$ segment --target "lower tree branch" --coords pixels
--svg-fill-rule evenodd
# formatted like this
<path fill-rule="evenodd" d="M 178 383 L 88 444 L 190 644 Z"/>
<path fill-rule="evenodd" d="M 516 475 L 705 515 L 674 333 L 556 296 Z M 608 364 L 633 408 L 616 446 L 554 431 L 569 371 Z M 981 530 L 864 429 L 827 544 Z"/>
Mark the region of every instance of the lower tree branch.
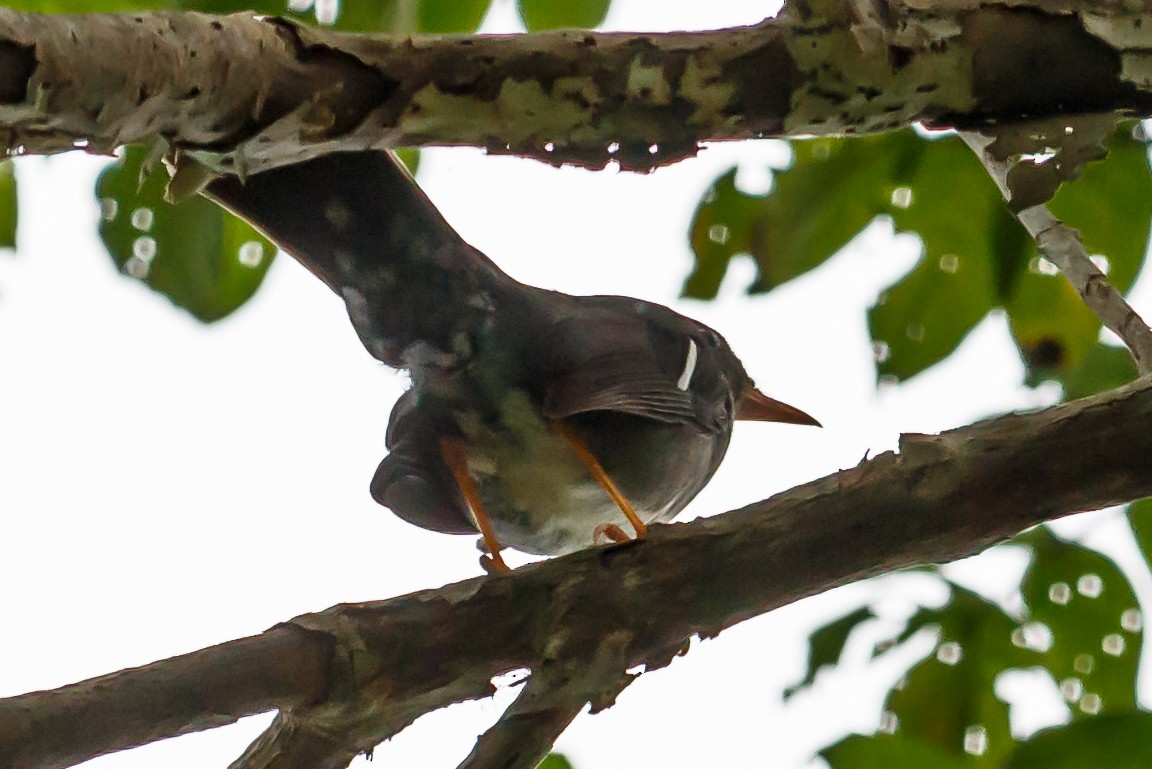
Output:
<path fill-rule="evenodd" d="M 309 631 L 297 625 L 282 625 L 258 636 L 236 640 L 146 666 L 113 673 L 50 691 L 35 692 L 0 701 L 0 768 L 66 767 L 99 755 L 163 739 L 232 723 L 240 718 L 278 708 L 287 709 L 317 703 L 329 695 L 330 667 L 334 646 L 328 635 Z"/>
<path fill-rule="evenodd" d="M 529 696 L 511 711 L 555 714 L 528 718 L 535 752 L 586 700 L 598 708 L 610 703 L 631 669 L 666 666 L 694 635 L 707 638 L 740 621 L 845 583 L 912 565 L 953 560 L 1010 537 L 1024 528 L 1074 512 L 1097 509 L 1152 495 L 1152 430 L 1152 382 L 1142 379 L 1120 389 L 1030 414 L 1008 415 L 937 435 L 905 435 L 898 450 L 736 511 L 686 524 L 653 527 L 647 540 L 579 552 L 501 575 L 475 579 L 386 601 L 338 607 L 294 620 L 265 634 L 60 689 L 0 700 L 0 769 L 57 769 L 104 753 L 219 724 L 262 710 L 280 707 L 279 733 L 265 747 L 291 748 L 291 732 L 332 737 L 321 753 L 342 759 L 371 748 L 422 713 L 490 691 L 490 677 L 522 667 L 544 676 L 534 688 L 561 706 L 538 708 Z M 546 671 L 561 651 L 561 669 L 602 671 L 574 687 Z M 498 742 L 516 726 L 496 727 L 486 739 Z"/>

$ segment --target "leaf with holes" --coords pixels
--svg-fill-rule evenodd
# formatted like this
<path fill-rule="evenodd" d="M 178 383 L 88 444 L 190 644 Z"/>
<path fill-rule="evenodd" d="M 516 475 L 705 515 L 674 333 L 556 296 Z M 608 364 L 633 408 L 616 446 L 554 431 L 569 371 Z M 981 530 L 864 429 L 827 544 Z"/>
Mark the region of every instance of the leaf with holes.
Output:
<path fill-rule="evenodd" d="M 972 766 L 971 762 L 940 749 L 934 745 L 901 732 L 892 735 L 882 734 L 869 737 L 858 735 L 851 735 L 837 743 L 821 750 L 818 755 L 833 769 L 966 769 Z"/>
<path fill-rule="evenodd" d="M 1067 725 L 1041 731 L 1019 746 L 1005 765 L 1006 769 L 1082 769 L 1086 767 L 1106 767 L 1110 769 L 1143 769 L 1148 766 L 1147 745 L 1152 744 L 1152 714 L 1145 712 L 1133 712 L 1083 720 Z"/>
<path fill-rule="evenodd" d="M 605 19 L 611 0 L 565 0 L 561 3 L 554 0 L 519 0 L 518 6 L 521 19 L 528 31 L 539 31 L 563 28 L 572 28 L 589 29 L 600 25 Z"/>
<path fill-rule="evenodd" d="M 137 278 L 205 322 L 222 319 L 243 304 L 258 288 L 276 252 L 272 244 L 246 223 L 203 198 L 194 197 L 174 206 L 163 201 L 167 175 L 162 168 L 155 169 L 140 186 L 138 182 L 147 150 L 129 147 L 122 160 L 108 167 L 100 176 L 96 187 L 104 211 L 99 234 L 117 266 L 128 275 Z"/>
<path fill-rule="evenodd" d="M 1027 236 L 1002 205 L 998 191 L 972 153 L 958 139 L 924 140 L 911 130 L 851 139 L 819 139 L 791 143 L 796 157 L 790 169 L 776 173 L 772 194 L 757 197 L 738 191 L 732 170 L 720 178 L 697 210 L 690 235 L 697 262 L 684 287 L 685 294 L 697 298 L 715 297 L 732 257 L 750 253 L 759 271 L 751 292 L 767 291 L 821 264 L 851 240 L 878 215 L 889 215 L 898 230 L 918 233 L 924 245 L 924 254 L 914 270 L 886 291 L 869 315 L 870 328 L 878 349 L 878 375 L 906 379 L 948 356 L 982 317 L 1012 291 L 1026 262 Z"/>
<path fill-rule="evenodd" d="M 1004 670 L 1036 665 L 1040 654 L 1022 646 L 1019 624 L 998 606 L 967 590 L 953 584 L 951 600 L 940 609 L 920 609 L 897 640 L 902 640 L 923 627 L 939 627 L 939 641 L 935 653 L 919 663 L 906 675 L 906 684 L 890 693 L 886 707 L 898 720 L 900 733 L 928 743 L 957 758 L 967 758 L 975 766 L 997 766 L 1012 750 L 1007 704 L 994 695 L 995 680 Z"/>
<path fill-rule="evenodd" d="M 1038 661 L 1051 672 L 1072 706 L 1074 716 L 1131 711 L 1136 705 L 1136 675 L 1142 643 L 1141 616 L 1138 601 L 1128 580 L 1116 564 L 1104 555 L 1076 544 L 1057 539 L 1045 528 L 1038 528 L 1018 537 L 1016 541 L 1029 547 L 1034 555 L 1020 587 L 1032 620 L 1042 623 L 1051 631 L 1052 645 Z"/>
<path fill-rule="evenodd" d="M 765 292 L 825 262 L 886 209 L 885 195 L 891 197 L 895 169 L 916 139 L 912 134 L 888 134 L 850 139 L 821 138 L 790 143 L 795 157 L 790 168 L 775 173 L 773 191 L 767 195 L 750 195 L 735 188 L 736 169 L 731 169 L 717 180 L 696 210 L 689 237 L 697 262 L 684 287 L 684 294 L 693 298 L 714 299 L 731 260 L 739 254 L 750 254 L 756 263 L 758 276 L 749 290 L 753 293 Z"/>
<path fill-rule="evenodd" d="M 784 690 L 783 697 L 788 699 L 801 690 L 811 685 L 820 669 L 837 663 L 849 638 L 858 626 L 875 618 L 875 614 L 870 607 L 863 606 L 822 626 L 811 633 L 808 642 L 809 649 L 807 670 L 803 679 L 797 684 Z"/>
<path fill-rule="evenodd" d="M 750 251 L 752 223 L 761 213 L 769 197 L 747 195 L 735 187 L 736 169 L 732 168 L 715 181 L 705 200 L 697 209 L 691 227 L 690 241 L 695 255 L 695 265 L 682 290 L 684 296 L 700 299 L 712 299 L 716 297 L 731 260 L 738 254 Z"/>
<path fill-rule="evenodd" d="M 997 304 L 1004 285 L 1011 282 L 1012 265 L 1024 261 L 1017 255 L 1027 244 L 1025 232 L 1003 207 L 998 191 L 972 153 L 956 138 L 934 141 L 920 141 L 905 152 L 905 159 L 896 177 L 897 186 L 889 211 L 897 230 L 918 233 L 923 244 L 922 258 L 910 273 L 884 292 L 869 313 L 869 330 L 877 348 L 877 375 L 904 381 L 950 355 L 974 326 Z"/>
<path fill-rule="evenodd" d="M 18 215 L 17 187 L 13 164 L 11 160 L 0 161 L 0 247 L 14 248 L 16 244 L 16 238 Z"/>
<path fill-rule="evenodd" d="M 1032 241 L 1006 209 L 999 194 L 976 158 L 957 138 L 926 141 L 910 131 L 848 139 L 819 139 L 792 143 L 796 158 L 790 169 L 776 173 L 774 190 L 767 196 L 747 195 L 736 188 L 733 170 L 720 177 L 696 211 L 690 236 L 697 262 L 683 289 L 686 296 L 714 298 L 732 258 L 745 253 L 755 258 L 758 274 L 751 291 L 766 291 L 824 262 L 878 215 L 888 214 L 898 230 L 918 233 L 924 244 L 924 256 L 911 272 L 885 292 L 868 317 L 878 354 L 878 375 L 904 380 L 947 357 L 992 307 L 1005 306 L 1033 384 L 1046 378 L 1072 376 L 1097 341 L 1099 323 L 1063 278 L 1042 268 Z M 1108 256 L 1111 280 L 1126 291 L 1143 262 L 1152 211 L 1152 187 L 1144 145 L 1125 127 L 1114 136 L 1108 159 L 1085 166 L 1081 180 L 1062 187 L 1051 204 L 1053 212 L 1079 227 L 1090 251 Z"/>
<path fill-rule="evenodd" d="M 960 259 L 958 255 L 948 254 L 935 263 L 924 257 L 911 272 L 881 294 L 876 304 L 868 312 L 869 331 L 873 341 L 878 377 L 906 380 L 947 357 L 990 309 L 992 296 L 989 291 L 987 262 L 979 257 L 964 258 L 963 272 L 943 268 L 944 259 Z"/>
<path fill-rule="evenodd" d="M 1131 124 L 1119 128 L 1110 141 L 1108 158 L 1085 166 L 1080 180 L 1062 186 L 1049 206 L 1054 215 L 1079 230 L 1088 253 L 1105 256 L 1109 282 L 1123 293 L 1129 289 L 1145 260 L 1152 217 L 1152 181 L 1145 143 L 1132 137 Z M 1036 383 L 1048 379 L 1060 379 L 1075 371 L 1096 344 L 1101 324 L 1068 282 L 1052 266 L 1038 260 L 1033 246 L 1030 252 L 1030 269 L 1025 270 L 1010 300 L 1006 304 L 1012 332 L 1029 370 L 1029 382 Z"/>

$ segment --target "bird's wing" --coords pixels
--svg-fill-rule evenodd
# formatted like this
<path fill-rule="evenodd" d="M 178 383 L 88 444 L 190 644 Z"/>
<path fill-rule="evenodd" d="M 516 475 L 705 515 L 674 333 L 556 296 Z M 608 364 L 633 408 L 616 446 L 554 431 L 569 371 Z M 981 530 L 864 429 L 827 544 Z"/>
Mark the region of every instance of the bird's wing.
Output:
<path fill-rule="evenodd" d="M 548 385 L 543 395 L 543 412 L 549 418 L 562 418 L 590 411 L 616 411 L 673 423 L 699 423 L 697 395 L 691 385 L 707 353 L 689 334 L 663 324 L 641 322 L 620 302 L 602 306 L 584 302 L 581 311 L 558 319 L 549 330 L 551 341 L 547 349 Z"/>
<path fill-rule="evenodd" d="M 587 367 L 569 371 L 552 379 L 545 394 L 544 415 L 550 418 L 557 419 L 591 411 L 617 411 L 669 422 L 679 423 L 695 421 L 696 413 L 693 396 L 668 385 L 667 378 L 643 365 L 637 365 L 636 357 L 622 352 L 613 353 L 589 360 Z"/>
<path fill-rule="evenodd" d="M 477 532 L 469 516 L 467 504 L 440 455 L 438 435 L 427 416 L 418 413 L 419 403 L 412 389 L 401 396 L 390 416 L 386 441 L 389 453 L 381 462 L 374 476 L 370 487 L 373 498 L 405 521 L 429 530 L 455 534 Z"/>

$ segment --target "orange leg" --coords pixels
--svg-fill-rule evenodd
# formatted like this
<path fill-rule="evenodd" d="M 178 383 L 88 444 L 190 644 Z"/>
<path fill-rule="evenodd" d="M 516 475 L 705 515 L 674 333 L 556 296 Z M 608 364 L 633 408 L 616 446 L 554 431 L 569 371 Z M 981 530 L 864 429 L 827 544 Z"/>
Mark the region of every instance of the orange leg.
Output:
<path fill-rule="evenodd" d="M 644 538 L 647 534 L 647 526 L 640 518 L 615 483 L 604 470 L 598 460 L 591 452 L 580 437 L 566 423 L 556 421 L 553 425 L 554 430 L 571 444 L 581 461 L 592 476 L 610 496 L 636 531 L 637 538 Z M 617 535 L 622 533 L 617 526 L 610 524 L 596 528 L 596 534 L 603 534 L 614 541 L 619 541 Z"/>
<path fill-rule="evenodd" d="M 593 542 L 597 545 L 608 543 L 623 543 L 632 540 L 618 525 L 611 523 L 598 525 L 593 532 Z"/>
<path fill-rule="evenodd" d="M 441 454 L 446 465 L 452 474 L 473 514 L 485 544 L 489 552 L 489 559 L 481 561 L 482 566 L 490 573 L 511 571 L 500 554 L 501 547 L 495 537 L 489 517 L 482 507 L 478 493 L 472 478 L 468 472 L 464 444 L 460 439 L 452 437 L 443 437 L 440 442 Z"/>

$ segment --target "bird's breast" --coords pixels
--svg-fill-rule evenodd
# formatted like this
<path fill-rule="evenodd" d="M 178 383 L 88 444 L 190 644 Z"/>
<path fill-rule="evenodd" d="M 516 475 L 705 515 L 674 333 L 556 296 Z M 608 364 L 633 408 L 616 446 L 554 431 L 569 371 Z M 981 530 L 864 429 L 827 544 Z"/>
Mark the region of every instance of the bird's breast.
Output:
<path fill-rule="evenodd" d="M 583 463 L 568 439 L 556 431 L 552 422 L 542 417 L 525 392 L 514 388 L 504 396 L 497 414 L 483 417 L 475 413 L 457 413 L 456 420 L 466 447 L 468 467 L 499 544 L 534 554 L 559 554 L 591 546 L 597 526 L 615 524 L 628 533 L 632 530 L 621 511 Z M 680 511 L 710 478 L 727 445 L 727 436 L 703 435 L 693 429 L 611 412 L 597 412 L 567 420 L 574 433 L 585 443 L 645 522 L 667 521 Z"/>

